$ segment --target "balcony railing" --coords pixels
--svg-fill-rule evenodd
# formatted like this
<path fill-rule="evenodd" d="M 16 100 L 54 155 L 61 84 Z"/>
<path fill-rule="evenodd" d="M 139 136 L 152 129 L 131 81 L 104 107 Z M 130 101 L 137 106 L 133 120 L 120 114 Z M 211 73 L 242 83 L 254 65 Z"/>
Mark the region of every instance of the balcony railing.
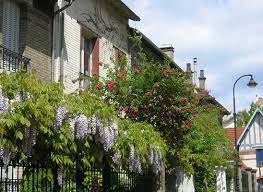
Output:
<path fill-rule="evenodd" d="M 22 54 L 17 53 L 5 48 L 4 47 L 0 45 L 0 71 L 5 71 L 3 70 L 10 72 L 15 72 L 22 69 L 27 71 L 29 68 L 30 63 L 30 59 L 23 56 L 22 55 Z"/>

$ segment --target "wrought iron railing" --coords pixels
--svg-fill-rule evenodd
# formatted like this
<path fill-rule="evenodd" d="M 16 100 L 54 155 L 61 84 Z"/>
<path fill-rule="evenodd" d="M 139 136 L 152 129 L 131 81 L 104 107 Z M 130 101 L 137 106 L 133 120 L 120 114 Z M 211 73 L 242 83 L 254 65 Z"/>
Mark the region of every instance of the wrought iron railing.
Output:
<path fill-rule="evenodd" d="M 20 163 L 12 163 L 6 167 L 5 167 L 0 160 L 0 192 L 50 192 L 54 191 L 54 178 L 51 166 L 45 166 L 38 164 L 36 165 Z M 147 174 L 142 175 L 123 170 L 122 169 L 104 168 L 91 167 L 89 168 L 85 168 L 82 170 L 85 174 L 84 183 L 84 191 L 91 192 L 97 191 L 98 192 L 121 192 L 150 191 L 154 190 L 146 190 L 147 182 L 149 187 L 154 185 L 148 182 L 154 177 Z M 63 174 L 61 186 L 61 192 L 76 192 L 77 184 L 77 171 L 74 167 L 67 171 L 63 171 Z"/>
<path fill-rule="evenodd" d="M 25 57 L 21 54 L 14 52 L 0 45 L 0 70 L 3 70 L 11 72 L 15 72 L 22 69 L 23 70 L 28 70 L 29 68 L 30 63 L 30 59 L 26 57 Z"/>

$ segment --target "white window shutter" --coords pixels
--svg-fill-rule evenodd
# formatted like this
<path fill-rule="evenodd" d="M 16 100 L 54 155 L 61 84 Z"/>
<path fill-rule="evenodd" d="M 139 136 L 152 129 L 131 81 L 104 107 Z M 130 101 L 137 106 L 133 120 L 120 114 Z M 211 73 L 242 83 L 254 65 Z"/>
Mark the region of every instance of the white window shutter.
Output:
<path fill-rule="evenodd" d="M 19 50 L 19 26 L 20 10 L 19 6 L 15 1 L 9 0 L 4 0 L 3 20 L 3 43 L 4 47 L 15 52 L 18 52 Z"/>

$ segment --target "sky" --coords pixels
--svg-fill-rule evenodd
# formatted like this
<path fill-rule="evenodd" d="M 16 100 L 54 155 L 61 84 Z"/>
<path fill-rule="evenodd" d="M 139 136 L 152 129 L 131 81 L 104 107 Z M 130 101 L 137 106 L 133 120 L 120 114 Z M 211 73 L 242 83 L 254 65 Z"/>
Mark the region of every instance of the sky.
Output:
<path fill-rule="evenodd" d="M 254 78 L 258 84 L 257 88 L 252 89 L 246 86 L 249 80 L 249 77 L 241 79 L 236 86 L 236 107 L 237 111 L 248 109 L 252 101 L 255 101 L 256 96 L 263 96 L 263 4 L 263 0 L 163 0 L 123 0 L 142 20 L 138 22 L 130 22 L 130 26 L 136 28 L 142 32 L 158 46 L 169 43 L 172 44 L 175 50 L 175 61 L 182 69 L 186 70 L 186 63 L 192 63 L 194 57 L 198 57 L 198 71 L 204 68 L 207 79 L 206 86 L 212 96 L 215 96 L 218 101 L 230 111 L 233 111 L 232 91 L 235 80 L 242 75 L 249 74 L 253 74 Z"/>

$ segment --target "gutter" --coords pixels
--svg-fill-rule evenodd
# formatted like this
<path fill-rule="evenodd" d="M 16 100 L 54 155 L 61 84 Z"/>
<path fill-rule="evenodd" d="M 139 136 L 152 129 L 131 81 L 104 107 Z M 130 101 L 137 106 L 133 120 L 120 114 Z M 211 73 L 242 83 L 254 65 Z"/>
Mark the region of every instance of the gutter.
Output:
<path fill-rule="evenodd" d="M 68 2 L 69 3 L 65 5 L 65 6 L 58 10 L 54 12 L 54 16 L 55 16 L 66 9 L 72 5 L 75 0 L 64 0 Z"/>

